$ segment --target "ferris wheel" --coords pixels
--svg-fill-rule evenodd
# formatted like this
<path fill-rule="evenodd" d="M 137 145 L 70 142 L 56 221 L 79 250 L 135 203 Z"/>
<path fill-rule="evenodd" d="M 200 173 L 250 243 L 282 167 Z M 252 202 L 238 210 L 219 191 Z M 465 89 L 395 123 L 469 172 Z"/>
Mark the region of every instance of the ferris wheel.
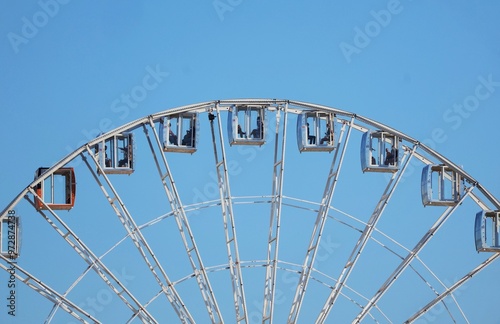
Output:
<path fill-rule="evenodd" d="M 146 323 L 384 323 L 477 322 L 493 311 L 488 304 L 488 290 L 494 296 L 495 275 L 490 273 L 500 252 L 500 201 L 459 166 L 426 145 L 396 129 L 354 113 L 321 105 L 290 100 L 262 99 L 215 100 L 171 109 L 144 117 L 96 137 L 51 166 L 40 166 L 30 184 L 1 211 L 0 266 L 15 287 L 7 296 L 7 312 L 25 299 L 36 308 L 28 310 L 30 322 Z"/>

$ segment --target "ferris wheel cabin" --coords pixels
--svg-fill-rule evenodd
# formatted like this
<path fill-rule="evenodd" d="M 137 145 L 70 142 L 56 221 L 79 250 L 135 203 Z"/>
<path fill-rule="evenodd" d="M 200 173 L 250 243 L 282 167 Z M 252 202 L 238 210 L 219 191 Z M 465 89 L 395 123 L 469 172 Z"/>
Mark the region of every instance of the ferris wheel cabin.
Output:
<path fill-rule="evenodd" d="M 100 166 L 98 169 L 99 173 L 103 172 L 107 174 L 130 174 L 134 172 L 134 150 L 133 133 L 121 133 L 123 134 L 118 134 L 104 140 L 96 145 L 97 160 Z"/>
<path fill-rule="evenodd" d="M 180 114 L 172 115 L 160 119 L 160 127 L 159 136 L 163 143 L 163 150 L 166 152 L 192 153 L 196 152 L 197 148 L 199 129 L 199 121 L 196 113 L 182 113 Z"/>
<path fill-rule="evenodd" d="M 331 113 L 308 111 L 309 112 L 304 112 L 298 115 L 297 122 L 297 139 L 298 147 L 300 152 L 317 151 L 323 151 L 330 152 L 335 149 L 334 134 L 334 122 L 335 116 Z"/>
<path fill-rule="evenodd" d="M 397 172 L 400 166 L 399 153 L 399 139 L 396 135 L 383 131 L 368 131 L 363 134 L 361 144 L 361 153 L 360 151 L 362 170 L 364 172 Z"/>
<path fill-rule="evenodd" d="M 229 141 L 230 145 L 263 145 L 265 142 L 265 106 L 259 106 L 244 105 L 240 106 L 233 106 L 229 108 L 227 125 Z"/>
<path fill-rule="evenodd" d="M 476 214 L 475 223 L 475 229 L 474 231 L 476 248 L 477 252 L 500 252 L 500 211 L 481 211 Z"/>
<path fill-rule="evenodd" d="M 35 201 L 35 206 L 37 210 L 47 209 L 49 208 L 55 210 L 68 210 L 74 207 L 76 192 L 76 185 L 74 169 L 69 167 L 65 168 L 61 168 L 55 171 L 36 186 L 35 189 L 36 194 Z M 39 178 L 42 175 L 49 169 L 45 167 L 40 167 L 35 174 L 35 179 Z"/>
<path fill-rule="evenodd" d="M 9 215 L 3 219 L 0 223 L 0 254 L 3 256 L 12 260 L 18 258 L 20 254 L 21 239 L 20 218 L 17 216 Z"/>
<path fill-rule="evenodd" d="M 427 165 L 422 169 L 421 186 L 422 201 L 425 206 L 429 205 L 440 206 L 455 206 L 460 200 L 463 189 L 461 185 L 461 176 L 449 167 L 444 165 Z"/>

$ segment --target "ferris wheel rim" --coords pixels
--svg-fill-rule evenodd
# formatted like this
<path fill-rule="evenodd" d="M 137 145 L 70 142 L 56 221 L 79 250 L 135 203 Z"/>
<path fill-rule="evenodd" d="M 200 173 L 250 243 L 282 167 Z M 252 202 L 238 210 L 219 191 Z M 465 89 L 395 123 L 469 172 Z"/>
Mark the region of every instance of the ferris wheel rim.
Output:
<path fill-rule="evenodd" d="M 461 175 L 474 188 L 482 193 L 495 208 L 499 208 L 500 204 L 496 198 L 460 167 L 453 163 L 433 149 L 395 129 L 371 119 L 353 113 L 330 107 L 316 104 L 297 101 L 268 99 L 228 99 L 203 102 L 169 109 L 158 113 L 143 117 L 118 127 L 97 137 L 83 145 L 57 162 L 47 170 L 45 174 L 36 179 L 11 202 L 2 213 L 2 217 L 14 205 L 34 187 L 56 171 L 63 167 L 85 152 L 89 152 L 92 147 L 104 139 L 125 132 L 132 131 L 142 126 L 151 125 L 160 118 L 187 112 L 205 112 L 209 113 L 216 109 L 226 110 L 233 105 L 260 105 L 266 108 L 286 105 L 291 112 L 297 114 L 306 110 L 316 110 L 328 112 L 347 118 L 351 118 L 351 125 L 356 121 L 360 121 L 363 125 L 367 125 L 379 130 L 390 132 L 400 137 L 409 143 L 429 154 L 433 158 L 450 167 Z M 212 205 L 192 208 L 203 208 L 216 206 L 220 199 L 214 199 Z M 273 195 L 259 197 L 268 200 L 263 202 L 269 203 L 273 199 Z M 171 216 L 173 211 L 159 217 L 164 218 Z M 277 267 L 279 268 L 280 263 L 287 263 L 285 261 L 278 259 Z M 311 270 L 314 274 L 319 271 L 311 266 Z M 249 262 L 253 262 L 250 260 L 242 260 L 242 263 Z M 174 286 L 178 283 L 185 279 L 174 282 Z M 236 199 L 242 197 L 232 196 L 230 197 Z M 183 205 L 183 208 L 190 207 L 190 205 Z M 310 279 L 317 281 L 312 275 Z M 143 224 L 138 228 L 149 225 Z M 416 255 L 418 262 L 422 262 Z M 194 273 L 186 277 L 192 277 Z M 282 198 L 293 198 L 284 196 Z M 266 267 L 270 267 L 269 262 Z M 287 269 L 283 268 L 283 270 L 290 271 Z M 409 151 L 409 147 L 405 148 Z M 151 300 L 146 304 L 150 304 Z"/>
<path fill-rule="evenodd" d="M 34 187 L 55 171 L 63 167 L 85 151 L 87 147 L 91 147 L 105 138 L 124 132 L 133 130 L 159 118 L 184 112 L 201 111 L 209 111 L 215 108 L 215 105 L 220 104 L 228 106 L 240 104 L 255 105 L 283 105 L 287 103 L 293 107 L 288 109 L 293 113 L 294 107 L 327 111 L 346 117 L 350 117 L 361 121 L 378 129 L 396 134 L 410 143 L 416 145 L 442 163 L 450 167 L 470 183 L 475 185 L 477 189 L 483 193 L 494 206 L 495 209 L 500 209 L 500 201 L 474 178 L 461 167 L 442 155 L 434 149 L 400 131 L 374 120 L 355 113 L 324 105 L 300 101 L 284 99 L 224 99 L 222 100 L 214 100 L 196 103 L 172 108 L 143 117 L 139 118 L 100 135 L 94 139 L 89 141 L 73 151 L 54 164 L 41 176 L 34 180 L 13 199 L 0 214 L 0 220 L 5 218 L 8 210 L 20 201 L 22 197 L 28 193 L 30 187 Z"/>

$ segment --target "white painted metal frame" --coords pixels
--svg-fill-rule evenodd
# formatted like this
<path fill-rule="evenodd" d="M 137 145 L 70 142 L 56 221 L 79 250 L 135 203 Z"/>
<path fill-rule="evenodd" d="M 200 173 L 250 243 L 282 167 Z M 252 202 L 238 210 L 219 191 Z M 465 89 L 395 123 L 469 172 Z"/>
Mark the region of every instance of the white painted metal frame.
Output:
<path fill-rule="evenodd" d="M 500 253 L 495 253 L 482 263 L 465 275 L 442 293 L 423 307 L 412 316 L 403 323 L 412 323 L 422 315 L 424 314 L 437 304 L 447 297 L 463 285 L 474 276 L 484 269 L 500 256 Z"/>
<path fill-rule="evenodd" d="M 222 124 L 219 107 L 219 104 L 215 104 L 215 110 L 209 111 L 209 117 L 214 153 L 217 176 L 221 205 L 223 221 L 224 225 L 225 237 L 229 268 L 231 279 L 236 316 L 236 323 L 242 322 L 247 323 L 249 322 L 244 290 L 243 277 L 241 270 L 241 263 L 239 255 L 238 244 L 236 233 L 236 226 L 234 218 L 233 205 L 230 187 L 227 163 Z M 214 119 L 217 119 L 218 137 L 215 133 Z M 216 136 L 219 138 L 220 154 L 218 153 Z"/>
<path fill-rule="evenodd" d="M 300 277 L 288 318 L 289 323 L 297 322 L 308 283 L 311 279 L 321 282 L 332 290 L 317 320 L 319 324 L 325 321 L 333 305 L 339 296 L 349 298 L 342 293 L 343 288 L 348 289 L 348 278 L 369 239 L 373 239 L 372 234 L 383 212 L 407 167 L 412 156 L 424 164 L 440 163 L 445 165 L 458 174 L 468 185 L 466 193 L 456 205 L 448 208 L 422 237 L 415 247 L 402 257 L 402 261 L 371 298 L 361 297 L 367 302 L 363 305 L 352 299 L 361 310 L 354 321 L 360 323 L 367 315 L 374 319 L 371 309 L 378 309 L 377 303 L 406 269 L 412 268 L 412 261 L 419 260 L 418 255 L 433 236 L 465 199 L 469 198 L 484 210 L 491 209 L 500 209 L 500 202 L 477 181 L 459 167 L 437 152 L 414 139 L 392 128 L 367 118 L 334 108 L 296 101 L 268 99 L 239 99 L 212 101 L 177 108 L 148 116 L 122 126 L 87 143 L 58 162 L 23 190 L 0 214 L 0 220 L 6 219 L 9 210 L 13 209 L 26 194 L 37 194 L 32 189 L 76 157 L 81 156 L 104 195 L 135 245 L 160 287 L 158 295 L 143 305 L 138 300 L 62 220 L 51 208 L 38 212 L 88 265 L 88 270 L 93 269 L 131 311 L 130 321 L 137 318 L 146 323 L 157 323 L 146 307 L 158 296 L 165 295 L 182 323 L 195 323 L 193 318 L 175 288 L 177 284 L 192 277 L 196 278 L 212 323 L 222 323 L 223 320 L 208 278 L 208 272 L 224 270 L 224 266 L 205 268 L 197 247 L 186 216 L 187 206 L 182 204 L 164 154 L 154 148 L 146 126 L 150 126 L 153 131 L 155 140 L 161 152 L 161 144 L 153 124 L 162 117 L 185 112 L 215 112 L 218 119 L 218 145 L 216 140 L 212 121 L 212 131 L 215 159 L 220 195 L 220 200 L 206 204 L 221 204 L 224 223 L 228 258 L 228 266 L 231 276 L 237 322 L 249 322 L 241 269 L 246 262 L 239 259 L 233 210 L 233 198 L 230 189 L 220 112 L 235 104 L 260 105 L 275 109 L 279 117 L 284 106 L 283 131 L 280 150 L 278 141 L 280 120 L 277 120 L 273 176 L 273 192 L 270 198 L 271 213 L 268 242 L 267 260 L 254 261 L 248 267 L 266 266 L 266 271 L 262 323 L 272 323 L 277 269 L 296 272 Z M 358 130 L 379 129 L 393 134 L 405 142 L 400 146 L 405 150 L 404 166 L 393 176 L 375 209 L 338 278 L 329 278 L 336 284 L 332 285 L 315 277 L 320 274 L 313 266 L 325 223 L 333 207 L 331 204 L 351 129 Z M 297 114 L 304 110 L 312 109 L 333 113 L 338 116 L 337 121 L 349 128 L 340 154 L 341 134 L 318 211 L 316 221 L 307 252 L 302 265 L 292 265 L 278 258 L 281 207 L 284 203 L 283 191 L 287 113 Z M 109 179 L 92 153 L 92 147 L 106 138 L 127 131 L 132 131 L 140 127 L 144 128 L 159 174 L 173 212 L 163 217 L 174 216 L 194 272 L 175 282 L 171 281 L 142 234 L 142 226 L 137 225 Z M 54 303 L 49 319 L 59 307 L 81 321 L 99 322 L 67 298 L 70 288 L 62 295 L 15 264 L 18 279 Z M 439 303 L 476 274 L 491 264 L 500 254 L 493 255 L 442 292 L 406 321 L 410 323 Z M 6 270 L 13 263 L 1 255 L 0 267 Z M 90 165 L 85 156 L 91 156 L 94 166 Z M 209 205 L 190 206 L 195 210 Z"/>
<path fill-rule="evenodd" d="M 288 319 L 288 323 L 295 323 L 298 319 L 299 314 L 314 264 L 319 245 L 330 206 L 338 179 L 344 157 L 352 128 L 353 119 L 352 118 L 347 131 L 346 140 L 342 143 L 346 124 L 344 124 L 340 132 L 337 146 L 326 183 L 320 206 L 304 261 L 302 268 L 301 275 L 297 285 L 295 294 Z M 339 149 L 343 143 L 341 152 L 339 157 Z"/>
<path fill-rule="evenodd" d="M 279 239 L 283 189 L 283 184 L 285 161 L 286 139 L 288 112 L 288 103 L 286 103 L 284 108 L 283 125 L 283 133 L 280 147 L 279 134 L 281 115 L 281 108 L 279 107 L 277 111 L 276 123 L 275 142 L 273 172 L 272 197 L 270 223 L 268 241 L 266 275 L 265 282 L 263 306 L 262 323 L 272 323 L 273 318 L 274 304 L 276 285 L 276 277 L 278 262 Z"/>
<path fill-rule="evenodd" d="M 208 277 L 192 231 L 186 214 L 178 192 L 169 166 L 166 159 L 165 155 L 162 150 L 162 145 L 154 124 L 152 118 L 149 118 L 149 125 L 153 132 L 157 148 L 160 153 L 162 165 L 161 166 L 154 148 L 148 130 L 145 125 L 143 127 L 161 180 L 170 205 L 188 257 L 194 273 L 210 318 L 213 323 L 222 323 L 222 317 Z"/>
<path fill-rule="evenodd" d="M 103 171 L 99 163 L 93 154 L 89 145 L 86 145 L 87 153 L 92 159 L 99 172 L 104 179 L 113 196 L 108 193 L 103 184 L 99 179 L 96 173 L 88 162 L 84 157 L 84 161 L 99 187 L 111 206 L 147 265 L 158 284 L 179 317 L 182 323 L 193 323 L 195 322 L 188 310 L 159 261 L 145 239 L 130 213 L 128 211 L 123 201 L 119 196 L 116 190 L 113 186 L 108 176 Z M 158 269 L 159 275 L 155 269 Z M 118 207 L 116 203 L 118 201 Z"/>
<path fill-rule="evenodd" d="M 49 224 L 81 257 L 101 278 L 109 287 L 124 303 L 133 313 L 132 319 L 137 316 L 145 323 L 157 323 L 153 316 L 146 310 L 138 300 L 103 263 L 83 242 L 43 200 L 42 203 L 47 211 L 52 215 L 53 219 L 47 216 L 43 209 L 38 211 L 41 215 Z M 26 195 L 26 199 L 35 207 L 35 203 Z M 51 313 L 55 313 L 60 304 L 56 304 Z M 35 195 L 34 190 L 30 188 L 30 192 Z"/>
<path fill-rule="evenodd" d="M 362 310 L 352 323 L 360 323 L 372 308 L 398 278 L 425 246 L 434 236 L 436 233 L 446 221 L 456 210 L 469 194 L 472 189 L 472 187 L 467 190 L 465 194 L 456 205 L 447 208 L 431 227 L 428 232 L 424 234 L 420 241 L 416 245 L 407 255 L 393 272 L 386 280 L 382 286 L 378 289 L 376 293 L 365 306 L 363 306 Z"/>
<path fill-rule="evenodd" d="M 341 273 L 336 282 L 336 284 L 321 311 L 316 321 L 319 323 L 323 323 L 326 319 L 333 305 L 338 297 L 340 292 L 347 281 L 351 272 L 354 268 L 366 244 L 383 213 L 404 173 L 405 170 L 409 163 L 412 154 L 410 152 L 410 158 L 406 159 L 407 151 L 401 160 L 403 164 L 402 168 L 397 172 L 392 174 L 391 178 L 375 209 L 372 214 L 345 265 Z M 415 146 L 412 152 L 417 148 Z"/>
<path fill-rule="evenodd" d="M 5 264 L 0 262 L 0 268 L 8 272 L 10 268 L 15 268 L 16 270 L 14 275 L 18 281 L 23 283 L 44 297 L 60 307 L 76 319 L 84 323 L 90 323 L 86 321 L 89 320 L 94 323 L 100 323 L 98 320 L 80 307 L 62 295 L 39 279 L 32 275 L 17 264 L 17 262 L 10 262 L 10 260 L 4 256 L 0 254 L 0 260 L 4 260 Z M 5 265 L 9 264 L 9 268 Z"/>

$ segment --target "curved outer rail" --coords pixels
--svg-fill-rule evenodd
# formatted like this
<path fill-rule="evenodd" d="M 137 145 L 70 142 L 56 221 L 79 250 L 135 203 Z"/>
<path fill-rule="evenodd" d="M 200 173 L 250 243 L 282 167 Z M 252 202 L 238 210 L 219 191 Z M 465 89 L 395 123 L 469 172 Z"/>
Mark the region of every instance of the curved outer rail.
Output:
<path fill-rule="evenodd" d="M 476 190 L 478 190 L 493 204 L 495 209 L 500 209 L 500 201 L 495 197 L 475 179 L 464 170 L 436 151 L 413 138 L 397 130 L 377 121 L 340 109 L 317 104 L 291 100 L 281 99 L 228 99 L 226 100 L 216 100 L 183 106 L 156 113 L 136 120 L 128 123 L 101 135 L 77 149 L 63 158 L 55 164 L 41 176 L 33 181 L 28 187 L 22 190 L 0 214 L 0 220 L 2 220 L 7 216 L 7 212 L 20 201 L 22 197 L 28 193 L 29 189 L 40 183 L 49 176 L 56 170 L 64 166 L 80 154 L 85 151 L 87 145 L 91 147 L 104 139 L 122 132 L 133 130 L 144 125 L 148 125 L 151 117 L 155 121 L 162 117 L 185 112 L 197 111 L 200 112 L 207 111 L 214 108 L 217 103 L 221 110 L 228 109 L 230 105 L 237 104 L 275 106 L 289 104 L 289 113 L 297 113 L 308 109 L 328 111 L 340 116 L 349 117 L 375 128 L 389 132 L 408 142 L 418 146 L 424 151 L 439 161 L 440 163 L 445 164 L 461 175 L 463 179 L 476 186 Z"/>

